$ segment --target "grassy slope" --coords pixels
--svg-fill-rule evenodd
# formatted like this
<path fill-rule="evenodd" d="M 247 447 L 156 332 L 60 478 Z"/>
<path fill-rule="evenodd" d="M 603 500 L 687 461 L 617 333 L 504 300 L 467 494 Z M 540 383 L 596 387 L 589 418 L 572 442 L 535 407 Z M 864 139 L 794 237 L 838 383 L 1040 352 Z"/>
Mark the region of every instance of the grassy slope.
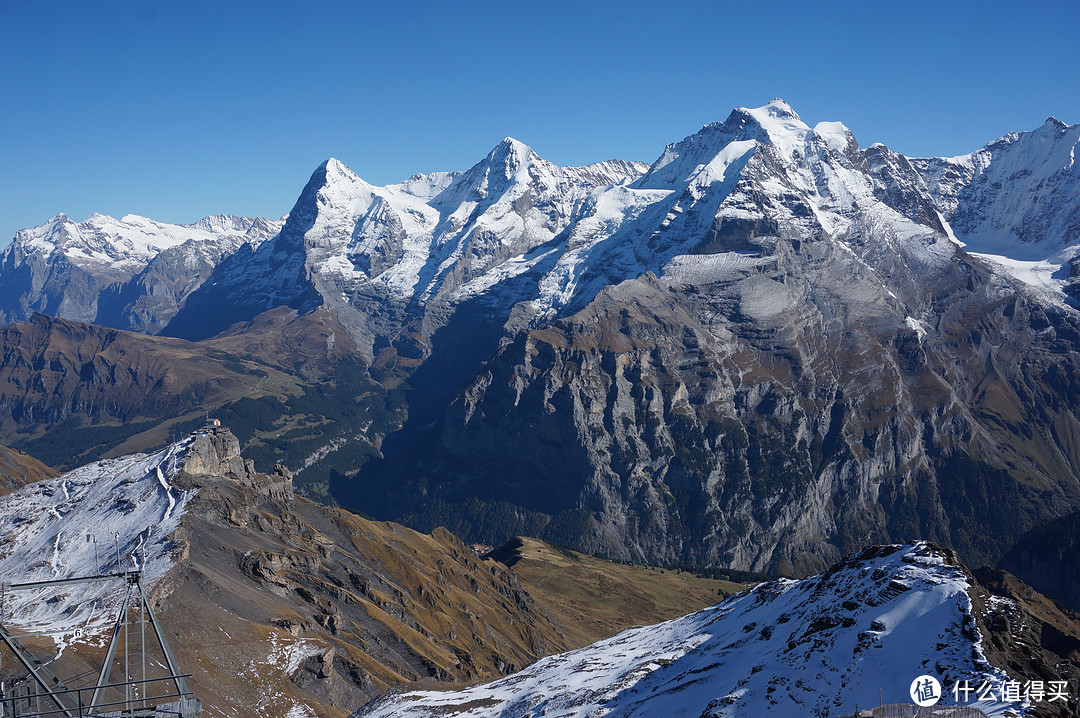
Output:
<path fill-rule="evenodd" d="M 23 486 L 40 480 L 57 476 L 58 472 L 28 455 L 4 446 L 0 446 L 0 497 Z"/>
<path fill-rule="evenodd" d="M 726 595 L 742 590 L 749 585 L 703 578 L 685 572 L 615 563 L 554 546 L 537 539 L 521 537 L 516 560 L 510 560 L 522 586 L 576 646 L 583 646 L 615 634 L 632 626 L 656 623 L 683 615 L 717 603 Z"/>

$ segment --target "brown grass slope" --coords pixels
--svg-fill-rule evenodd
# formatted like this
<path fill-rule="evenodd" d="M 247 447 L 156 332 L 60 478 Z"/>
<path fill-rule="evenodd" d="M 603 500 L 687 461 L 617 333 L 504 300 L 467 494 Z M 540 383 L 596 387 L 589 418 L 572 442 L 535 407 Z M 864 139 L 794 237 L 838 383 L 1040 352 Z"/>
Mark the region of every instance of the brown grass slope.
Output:
<path fill-rule="evenodd" d="M 58 472 L 30 456 L 22 452 L 0 445 L 0 497 L 26 485 L 40 480 L 57 476 Z"/>
<path fill-rule="evenodd" d="M 703 578 L 687 572 L 612 562 L 553 545 L 538 539 L 518 537 L 494 553 L 498 560 L 511 565 L 522 586 L 576 647 L 585 646 L 636 625 L 654 624 L 696 611 L 719 602 L 726 596 L 746 588 L 748 584 Z"/>

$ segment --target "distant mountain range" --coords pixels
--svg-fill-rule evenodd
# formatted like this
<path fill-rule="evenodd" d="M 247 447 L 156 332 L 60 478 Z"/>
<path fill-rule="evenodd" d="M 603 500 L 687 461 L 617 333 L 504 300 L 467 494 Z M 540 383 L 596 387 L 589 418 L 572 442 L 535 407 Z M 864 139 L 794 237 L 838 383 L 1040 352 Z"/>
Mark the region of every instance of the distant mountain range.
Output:
<path fill-rule="evenodd" d="M 281 222 L 221 215 L 208 217 L 192 225 L 169 225 L 129 214 L 119 220 L 97 214 L 78 224 L 61 214 L 40 227 L 19 231 L 0 259 L 0 317 L 6 322 L 29 320 L 33 312 L 111 327 L 155 334 L 165 326 L 192 291 L 196 290 L 219 262 L 245 244 L 256 246 L 279 231 Z"/>
<path fill-rule="evenodd" d="M 33 312 L 156 335 L 144 341 L 216 349 L 232 368 L 279 373 L 278 389 L 207 399 L 212 409 L 244 417 L 243 449 L 263 465 L 285 460 L 312 496 L 427 530 L 442 524 L 467 538 L 495 544 L 514 534 L 536 535 L 621 560 L 806 575 L 867 544 L 926 538 L 955 548 L 966 562 L 995 564 L 1040 523 L 1080 510 L 1080 171 L 1073 161 L 1080 128 L 1053 120 L 958 158 L 908 158 L 878 144 L 863 149 L 840 122 L 807 126 L 783 100 L 743 109 L 666 148 L 652 165 L 615 160 L 577 168 L 558 167 L 509 137 L 466 172 L 422 174 L 388 187 L 374 187 L 332 158 L 317 168 L 283 223 L 221 216 L 182 228 L 131 217 L 72 223 L 62 216 L 19 234 L 0 260 L 0 317 L 25 322 Z M 149 400 L 124 417 L 76 398 L 105 383 L 126 397 L 134 375 L 58 358 L 48 369 L 64 375 L 64 392 L 20 384 L 21 406 L 59 402 L 53 414 L 16 414 L 16 401 L 2 399 L 25 450 L 65 420 L 78 428 L 140 417 L 150 428 L 167 419 Z M 0 366 L 0 378 L 16 373 L 20 352 L 11 349 Z M 308 442 L 290 455 L 289 441 Z"/>

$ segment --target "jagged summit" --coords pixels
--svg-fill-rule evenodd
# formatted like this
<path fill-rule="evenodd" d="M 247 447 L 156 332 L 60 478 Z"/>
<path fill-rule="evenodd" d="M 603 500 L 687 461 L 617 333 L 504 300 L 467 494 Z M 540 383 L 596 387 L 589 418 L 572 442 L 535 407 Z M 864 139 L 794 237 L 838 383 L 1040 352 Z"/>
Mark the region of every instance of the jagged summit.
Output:
<path fill-rule="evenodd" d="M 487 158 L 492 159 L 506 157 L 512 157 L 526 159 L 531 155 L 535 154 L 533 148 L 518 140 L 512 137 L 508 136 L 502 140 L 489 152 Z"/>
<path fill-rule="evenodd" d="M 801 122 L 801 118 L 798 114 L 786 101 L 776 96 L 763 106 L 756 108 L 751 108 L 739 107 L 736 111 L 748 113 L 756 117 L 766 116 L 772 118 L 790 120 Z"/>

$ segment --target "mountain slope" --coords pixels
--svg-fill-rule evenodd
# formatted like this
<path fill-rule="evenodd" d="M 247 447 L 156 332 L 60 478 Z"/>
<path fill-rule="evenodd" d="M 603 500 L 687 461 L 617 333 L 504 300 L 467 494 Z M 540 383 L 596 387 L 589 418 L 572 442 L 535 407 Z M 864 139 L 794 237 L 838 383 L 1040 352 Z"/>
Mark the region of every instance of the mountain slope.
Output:
<path fill-rule="evenodd" d="M 423 678 L 457 680 L 489 678 L 520 667 L 568 644 L 547 618 L 533 610 L 531 600 L 504 566 L 484 561 L 445 531 L 424 536 L 400 526 L 373 522 L 293 496 L 288 471 L 260 474 L 240 457 L 237 438 L 223 430 L 201 431 L 158 453 L 101 461 L 0 498 L 1 570 L 7 582 L 50 579 L 142 565 L 158 613 L 182 667 L 194 674 L 189 682 L 209 715 L 344 715 L 393 684 Z M 103 581 L 86 590 L 39 589 L 10 596 L 5 607 L 6 624 L 28 632 L 50 631 L 58 653 L 51 669 L 64 675 L 84 674 L 87 658 L 99 652 L 118 587 Z"/>
<path fill-rule="evenodd" d="M 1050 597 L 1063 603 L 1076 611 L 1080 611 L 1080 564 L 1076 560 L 1080 547 L 1080 512 L 1074 512 L 1039 525 L 1024 535 L 999 562 L 998 567 L 1020 577 L 1028 584 Z"/>
<path fill-rule="evenodd" d="M 174 339 L 147 336 L 37 315 L 27 322 L 0 328 L 0 402 L 5 408 L 0 427 L 6 440 L 31 454 L 63 468 L 73 468 L 90 457 L 96 458 L 139 435 L 148 434 L 130 445 L 128 450 L 158 445 L 169 436 L 170 426 L 180 419 L 203 421 L 207 410 L 249 395 L 280 394 L 294 391 L 294 378 L 272 367 L 240 359 L 219 350 Z"/>
<path fill-rule="evenodd" d="M 141 566 L 149 583 L 158 582 L 168 571 L 178 551 L 170 537 L 195 491 L 176 488 L 171 483 L 194 439 L 189 439 L 150 455 L 137 454 L 91 464 L 0 497 L 0 542 L 5 547 L 0 563 L 0 572 L 9 583 L 41 581 L 121 571 Z M 4 606 L 8 620 L 25 630 L 55 631 L 62 644 L 78 627 L 104 631 L 109 627 L 102 621 L 114 599 L 115 586 L 99 583 L 59 592 L 47 589 L 12 593 Z"/>
<path fill-rule="evenodd" d="M 485 556 L 511 567 L 523 587 L 567 637 L 574 647 L 580 647 L 611 636 L 630 626 L 654 623 L 676 617 L 714 604 L 722 597 L 746 588 L 750 584 L 705 578 L 686 571 L 622 564 L 604 560 L 532 538 L 518 537 Z"/>
<path fill-rule="evenodd" d="M 934 675 L 948 690 L 959 679 L 978 687 L 985 679 L 998 691 L 1010 675 L 987 660 L 973 594 L 984 595 L 954 557 L 923 543 L 912 547 L 878 547 L 849 558 L 823 575 L 797 581 L 781 580 L 763 584 L 704 611 L 658 625 L 632 629 L 584 649 L 543 659 L 522 671 L 489 684 L 452 692 L 415 691 L 388 695 L 359 710 L 354 716 L 582 716 L 691 716 L 832 715 L 879 704 L 879 694 L 886 703 L 907 703 L 910 683 L 921 674 Z M 977 705 L 993 716 L 1017 715 L 1021 704 L 999 699 Z M 951 694 L 941 703 L 953 704 Z"/>
<path fill-rule="evenodd" d="M 57 472 L 33 458 L 23 453 L 0 445 L 0 495 L 3 495 L 28 484 L 55 476 Z"/>

